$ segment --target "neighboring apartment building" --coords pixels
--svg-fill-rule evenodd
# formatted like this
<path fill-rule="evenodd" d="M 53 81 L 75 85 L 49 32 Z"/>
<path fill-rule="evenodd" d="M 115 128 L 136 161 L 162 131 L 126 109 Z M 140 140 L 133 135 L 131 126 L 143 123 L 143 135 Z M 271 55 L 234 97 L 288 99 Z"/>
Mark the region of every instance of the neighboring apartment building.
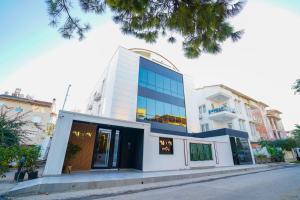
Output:
<path fill-rule="evenodd" d="M 142 49 L 131 49 L 119 48 L 114 55 L 91 95 L 87 108 L 87 115 L 73 112 L 60 111 L 57 122 L 44 174 L 48 175 L 61 174 L 63 166 L 71 162 L 73 170 L 86 170 L 108 168 L 132 168 L 147 171 L 168 170 L 189 169 L 195 167 L 206 167 L 231 166 L 235 164 L 250 164 L 254 161 L 247 132 L 227 128 L 201 133 L 200 128 L 197 98 L 195 89 L 191 78 L 183 74 L 169 61 L 157 53 Z M 70 161 L 65 160 L 65 153 L 68 143 L 81 146 L 81 150 L 74 160 Z"/>
<path fill-rule="evenodd" d="M 267 115 L 269 123 L 270 126 L 273 134 L 273 137 L 276 139 L 283 139 L 288 137 L 288 132 L 284 130 L 284 128 L 280 115 L 283 114 L 279 111 L 275 109 L 269 109 L 271 110 L 267 110 Z"/>
<path fill-rule="evenodd" d="M 262 139 L 275 139 L 279 138 L 279 133 L 283 133 L 283 127 L 279 117 L 279 113 L 274 110 L 265 110 L 269 106 L 264 103 L 256 100 L 242 93 L 224 85 L 220 84 L 219 85 L 205 86 L 197 89 L 197 95 L 199 114 L 199 119 L 202 132 L 224 128 L 229 128 L 248 132 L 253 147 L 256 147 L 258 142 Z"/>
<path fill-rule="evenodd" d="M 9 117 L 13 117 L 19 114 L 24 114 L 23 120 L 31 122 L 27 126 L 22 128 L 29 130 L 32 133 L 26 136 L 29 138 L 22 142 L 25 145 L 38 145 L 42 144 L 44 138 L 52 135 L 53 130 L 56 116 L 55 109 L 55 99 L 51 102 L 41 101 L 32 99 L 28 94 L 25 98 L 21 93 L 21 89 L 17 88 L 10 96 L 8 92 L 0 95 L 0 109 L 4 110 L 9 110 L 8 115 Z"/>

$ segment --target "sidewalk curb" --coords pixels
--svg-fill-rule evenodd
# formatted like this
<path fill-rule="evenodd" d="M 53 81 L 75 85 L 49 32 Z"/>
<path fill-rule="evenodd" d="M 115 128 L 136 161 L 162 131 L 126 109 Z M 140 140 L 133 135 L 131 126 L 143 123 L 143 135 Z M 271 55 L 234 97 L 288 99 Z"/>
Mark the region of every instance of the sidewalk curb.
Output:
<path fill-rule="evenodd" d="M 239 170 L 242 172 L 234 173 L 227 173 L 221 175 L 224 175 L 219 177 L 213 178 L 212 176 L 214 175 L 210 175 L 202 177 L 200 177 L 204 180 L 194 180 L 194 179 L 198 179 L 200 178 L 195 178 L 191 180 L 183 183 L 168 184 L 164 186 L 158 186 L 146 187 L 139 189 L 127 190 L 118 192 L 114 192 L 92 195 L 88 196 L 65 198 L 62 200 L 83 200 L 81 199 L 88 200 L 92 200 L 101 198 L 112 197 L 129 194 L 131 194 L 148 191 L 167 188 L 182 186 L 193 184 L 208 182 L 234 177 L 252 174 L 260 173 L 270 171 L 287 168 L 288 167 L 297 167 L 295 166 L 289 166 L 283 165 L 285 166 L 271 166 L 261 169 L 251 170 Z M 167 183 L 169 182 L 164 182 Z"/>
<path fill-rule="evenodd" d="M 163 177 L 164 180 L 160 180 L 162 177 L 155 177 L 142 179 L 138 179 L 118 181 L 112 181 L 115 183 L 101 183 L 100 186 L 94 183 L 90 184 L 85 183 L 85 185 L 91 186 L 86 189 L 77 189 L 72 187 L 72 184 L 68 184 L 71 189 L 67 190 L 60 190 L 65 188 L 58 185 L 53 189 L 62 188 L 51 192 L 40 192 L 42 191 L 40 187 L 36 188 L 29 188 L 32 190 L 19 191 L 17 192 L 13 191 L 9 191 L 4 197 L 21 197 L 26 199 L 27 195 L 29 200 L 31 195 L 38 195 L 34 197 L 38 198 L 39 195 L 43 199 L 51 199 L 52 196 L 56 200 L 55 196 L 60 195 L 71 193 L 80 193 L 74 196 L 73 197 L 69 195 L 64 198 L 59 197 L 59 199 L 88 199 L 101 198 L 111 196 L 117 196 L 119 195 L 140 192 L 162 188 L 166 188 L 195 183 L 205 182 L 237 176 L 245 175 L 255 173 L 257 173 L 279 169 L 287 167 L 294 167 L 286 164 L 284 165 L 266 166 L 255 168 L 238 169 L 232 170 L 195 174 L 175 175 L 168 177 Z M 95 192 L 92 195 L 88 192 Z"/>

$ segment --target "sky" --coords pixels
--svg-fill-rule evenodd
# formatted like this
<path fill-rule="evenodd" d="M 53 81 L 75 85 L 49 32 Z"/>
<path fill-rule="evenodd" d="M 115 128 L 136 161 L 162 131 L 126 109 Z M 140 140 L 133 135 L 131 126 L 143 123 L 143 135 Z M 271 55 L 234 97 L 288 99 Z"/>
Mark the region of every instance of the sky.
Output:
<path fill-rule="evenodd" d="M 156 51 L 163 55 L 177 65 L 181 72 L 192 77 L 197 87 L 222 83 L 266 104 L 283 112 L 282 116 L 284 125 L 287 130 L 291 130 L 296 123 L 300 124 L 300 95 L 294 95 L 291 86 L 296 79 L 300 77 L 300 63 L 298 46 L 300 46 L 300 0 L 249 0 L 243 11 L 231 21 L 237 29 L 244 29 L 245 33 L 242 39 L 237 43 L 233 43 L 229 40 L 223 44 L 223 50 L 221 54 L 213 55 L 204 54 L 196 59 L 188 59 L 184 57 L 180 41 L 174 44 L 167 43 L 165 38 L 160 38 L 156 44 L 148 44 L 131 36 L 122 35 L 118 25 L 114 24 L 109 13 L 99 16 L 85 15 L 83 20 L 91 22 L 92 28 L 84 40 L 80 42 L 76 39 L 68 40 L 62 38 L 56 29 L 48 26 L 49 21 L 44 1 L 28 0 L 1 0 L 0 7 L 0 94 L 6 91 L 13 92 L 16 87 L 22 88 L 22 93 L 31 95 L 40 100 L 51 101 L 53 97 L 57 99 L 57 107 L 61 108 L 64 99 L 68 84 L 72 84 L 66 106 L 67 110 L 84 112 L 86 107 L 89 95 L 110 59 L 119 46 L 130 48 L 145 48 Z M 81 14 L 76 9 L 74 14 Z"/>

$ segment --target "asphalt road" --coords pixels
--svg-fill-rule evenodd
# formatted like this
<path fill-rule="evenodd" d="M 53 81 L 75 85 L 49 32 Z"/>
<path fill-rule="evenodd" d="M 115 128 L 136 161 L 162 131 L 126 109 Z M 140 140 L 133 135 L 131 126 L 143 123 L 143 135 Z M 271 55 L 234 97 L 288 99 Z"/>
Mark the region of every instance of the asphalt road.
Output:
<path fill-rule="evenodd" d="M 182 200 L 180 199 L 189 200 L 300 200 L 300 166 L 295 167 L 291 167 L 264 172 L 233 177 L 226 178 L 213 181 L 186 185 L 152 190 L 141 192 L 105 198 L 101 198 L 101 200 L 145 200 Z"/>

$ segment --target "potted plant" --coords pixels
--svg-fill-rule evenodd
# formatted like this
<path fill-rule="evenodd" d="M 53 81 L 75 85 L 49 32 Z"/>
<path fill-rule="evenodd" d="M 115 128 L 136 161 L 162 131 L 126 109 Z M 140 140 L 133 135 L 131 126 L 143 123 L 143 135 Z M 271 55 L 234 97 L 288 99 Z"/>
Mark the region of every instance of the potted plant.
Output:
<path fill-rule="evenodd" d="M 65 155 L 66 166 L 63 168 L 65 168 L 65 172 L 66 172 L 70 174 L 72 170 L 72 163 L 71 165 L 70 161 L 75 158 L 77 153 L 81 151 L 81 147 L 77 144 L 69 143 L 67 147 L 66 156 Z"/>
<path fill-rule="evenodd" d="M 26 148 L 26 151 L 25 168 L 28 175 L 28 180 L 30 180 L 38 178 L 38 159 L 40 155 L 40 147 L 36 146 L 34 146 Z"/>

